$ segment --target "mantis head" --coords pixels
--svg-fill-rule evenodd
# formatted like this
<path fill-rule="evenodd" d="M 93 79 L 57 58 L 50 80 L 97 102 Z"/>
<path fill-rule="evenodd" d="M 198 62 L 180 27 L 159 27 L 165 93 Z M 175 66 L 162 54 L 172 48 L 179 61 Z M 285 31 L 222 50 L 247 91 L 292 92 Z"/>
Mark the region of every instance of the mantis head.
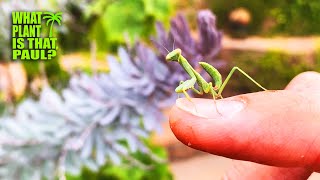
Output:
<path fill-rule="evenodd" d="M 166 60 L 169 61 L 178 61 L 179 58 L 181 54 L 181 49 L 177 48 L 179 49 L 176 49 L 172 51 L 169 53 L 168 54 L 166 57 Z"/>

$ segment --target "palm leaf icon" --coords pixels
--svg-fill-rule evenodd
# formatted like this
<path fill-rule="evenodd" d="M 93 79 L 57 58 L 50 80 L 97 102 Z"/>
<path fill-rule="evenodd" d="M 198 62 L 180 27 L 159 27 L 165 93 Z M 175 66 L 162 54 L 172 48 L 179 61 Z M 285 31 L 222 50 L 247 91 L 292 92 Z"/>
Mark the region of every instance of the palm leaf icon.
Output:
<path fill-rule="evenodd" d="M 49 37 L 52 37 L 52 30 L 54 22 L 57 22 L 59 26 L 60 24 L 61 26 L 62 15 L 61 17 L 62 13 L 62 12 L 55 13 L 55 14 L 51 12 L 47 12 L 43 14 L 47 15 L 43 17 L 43 19 L 47 19 L 46 24 L 48 27 L 50 22 L 51 23 L 50 28 Z"/>

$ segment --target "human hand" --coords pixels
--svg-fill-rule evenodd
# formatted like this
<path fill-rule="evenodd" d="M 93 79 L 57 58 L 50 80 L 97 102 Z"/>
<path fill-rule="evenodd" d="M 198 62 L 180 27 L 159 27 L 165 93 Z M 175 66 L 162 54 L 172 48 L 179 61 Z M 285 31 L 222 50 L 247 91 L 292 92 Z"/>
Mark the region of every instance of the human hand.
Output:
<path fill-rule="evenodd" d="M 216 101 L 218 109 L 221 115 L 217 113 L 213 100 L 193 98 L 191 102 L 186 99 L 178 99 L 170 114 L 170 127 L 175 135 L 181 142 L 190 147 L 213 154 L 244 161 L 237 161 L 229 171 L 224 176 L 225 179 L 283 179 L 298 180 L 306 179 L 310 176 L 312 172 L 320 172 L 320 74 L 315 72 L 305 72 L 294 78 L 284 90 L 274 91 L 267 91 L 241 95 Z"/>

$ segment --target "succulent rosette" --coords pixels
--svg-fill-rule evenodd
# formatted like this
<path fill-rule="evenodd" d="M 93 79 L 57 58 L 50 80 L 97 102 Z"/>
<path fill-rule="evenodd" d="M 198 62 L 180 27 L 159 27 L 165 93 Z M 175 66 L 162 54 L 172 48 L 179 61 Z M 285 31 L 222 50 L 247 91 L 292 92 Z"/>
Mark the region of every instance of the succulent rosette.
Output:
<path fill-rule="evenodd" d="M 40 96 L 37 100 L 28 98 L 17 106 L 15 113 L 0 117 L 0 179 L 28 179 L 39 180 L 45 178 L 54 180 L 57 176 L 63 179 L 66 172 L 73 174 L 79 174 L 83 165 L 95 171 L 106 163 L 120 164 L 125 160 L 132 165 L 146 166 L 139 161 L 133 158 L 132 153 L 139 151 L 156 159 L 149 149 L 144 140 L 150 137 L 150 133 L 161 128 L 160 122 L 166 119 L 162 112 L 163 108 L 170 107 L 174 102 L 177 96 L 174 90 L 180 80 L 184 80 L 187 75 L 177 63 L 171 63 L 164 61 L 167 53 L 163 46 L 171 51 L 173 43 L 178 48 L 182 49 L 183 54 L 193 66 L 197 67 L 197 61 L 206 60 L 217 66 L 221 65 L 220 61 L 215 59 L 221 47 L 221 32 L 216 30 L 214 15 L 208 11 L 201 11 L 198 15 L 199 39 L 195 40 L 191 35 L 188 24 L 183 16 L 179 15 L 171 21 L 171 29 L 167 34 L 161 24 L 157 24 L 157 37 L 154 43 L 159 50 L 159 54 L 155 53 L 152 49 L 141 43 L 136 43 L 132 48 L 119 47 L 117 55 L 109 55 L 107 59 L 110 69 L 110 73 L 98 73 L 90 76 L 84 73 L 76 73 L 72 75 L 68 86 L 60 94 L 49 87 L 44 87 Z"/>

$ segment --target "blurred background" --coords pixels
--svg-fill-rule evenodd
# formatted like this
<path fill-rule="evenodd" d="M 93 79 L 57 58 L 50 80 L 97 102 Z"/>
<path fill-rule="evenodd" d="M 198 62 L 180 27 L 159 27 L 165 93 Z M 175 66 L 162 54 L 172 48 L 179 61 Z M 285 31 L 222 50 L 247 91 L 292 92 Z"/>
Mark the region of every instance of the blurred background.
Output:
<path fill-rule="evenodd" d="M 283 89 L 294 76 L 301 72 L 311 70 L 320 72 L 320 0 L 265 1 L 233 0 L 58 0 L 31 0 L 27 1 L 9 0 L 0 0 L 0 175 L 1 179 L 68 179 L 72 180 L 95 179 L 162 179 L 219 179 L 231 164 L 231 160 L 203 153 L 185 146 L 175 139 L 168 125 L 168 112 L 178 96 L 173 92 L 180 80 L 184 80 L 188 77 L 178 64 L 165 62 L 165 55 L 174 48 L 182 48 L 182 53 L 199 72 L 206 76 L 197 65 L 197 61 L 205 61 L 215 66 L 225 77 L 234 65 L 240 67 L 267 89 Z M 57 57 L 51 60 L 35 61 L 14 61 L 10 60 L 11 50 L 11 11 L 47 11 L 63 13 L 61 25 L 55 24 L 53 33 L 58 39 L 59 48 Z M 257 91 L 257 87 L 240 74 L 236 74 L 229 83 L 224 93 L 224 97 Z M 320 179 L 319 174 L 313 174 L 310 179 Z"/>

